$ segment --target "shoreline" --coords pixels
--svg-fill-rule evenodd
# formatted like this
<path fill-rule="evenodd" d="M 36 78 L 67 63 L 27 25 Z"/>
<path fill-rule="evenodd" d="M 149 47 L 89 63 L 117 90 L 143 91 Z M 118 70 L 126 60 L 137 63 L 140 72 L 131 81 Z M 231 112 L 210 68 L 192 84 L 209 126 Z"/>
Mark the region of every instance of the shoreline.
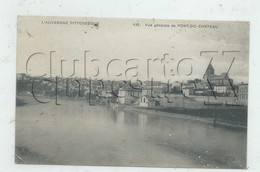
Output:
<path fill-rule="evenodd" d="M 160 115 L 162 115 L 175 118 L 179 118 L 188 120 L 192 120 L 205 123 L 214 125 L 213 118 L 209 118 L 203 117 L 195 116 L 191 114 L 180 114 L 172 112 L 167 112 L 154 109 L 151 109 L 134 106 L 127 106 L 127 105 L 123 107 L 123 110 L 126 111 L 131 112 L 129 111 L 148 114 L 158 115 L 158 112 L 160 112 L 159 116 Z M 235 124 L 234 122 L 228 121 L 218 121 L 216 122 L 217 126 L 215 127 L 221 127 L 233 129 L 242 130 L 246 131 L 247 130 L 247 126 L 245 124 L 241 124 L 239 123 Z"/>
<path fill-rule="evenodd" d="M 151 114 L 158 115 L 158 112 L 160 113 L 159 115 L 170 116 L 168 117 L 179 118 L 188 120 L 192 120 L 205 123 L 214 125 L 214 119 L 210 113 L 212 112 L 208 112 L 209 115 L 195 114 L 195 110 L 198 113 L 206 109 L 191 109 L 176 107 L 161 107 L 148 108 L 136 106 L 126 105 L 118 105 L 118 109 L 122 109 L 124 111 L 132 111 L 140 113 Z M 241 130 L 247 130 L 247 123 L 245 123 L 234 121 L 228 121 L 224 120 L 220 117 L 219 116 L 216 122 L 217 126 L 215 127 L 221 127 L 234 129 Z M 32 104 L 39 103 L 32 97 L 33 96 L 21 94 L 23 95 L 17 95 L 16 98 L 16 103 L 18 102 L 20 105 L 17 104 L 16 106 L 24 106 Z M 58 100 L 64 101 L 82 102 L 86 102 L 87 105 L 92 106 L 94 105 L 89 105 L 89 101 L 86 101 L 86 99 L 82 97 L 73 98 L 65 97 L 59 97 Z M 48 99 L 52 102 L 49 103 L 54 103 L 55 105 L 55 97 L 50 97 L 40 96 L 44 99 Z M 104 104 L 96 103 L 94 106 L 103 106 L 103 107 L 107 106 L 111 107 L 114 103 L 108 104 Z M 28 98 L 30 98 L 36 102 L 26 101 L 28 101 L 27 97 Z M 227 111 L 227 108 L 223 110 Z M 27 98 L 22 99 L 26 96 Z M 188 112 L 192 112 L 193 113 L 188 113 Z M 208 109 L 211 110 L 213 109 Z"/>

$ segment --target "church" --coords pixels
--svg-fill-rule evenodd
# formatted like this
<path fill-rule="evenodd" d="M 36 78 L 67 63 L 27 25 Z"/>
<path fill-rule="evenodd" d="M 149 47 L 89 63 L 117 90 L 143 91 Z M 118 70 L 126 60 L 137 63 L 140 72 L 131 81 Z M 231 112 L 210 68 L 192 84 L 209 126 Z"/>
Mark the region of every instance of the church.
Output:
<path fill-rule="evenodd" d="M 228 73 L 221 73 L 220 75 L 216 75 L 215 72 L 215 70 L 211 63 L 210 62 L 207 68 L 203 77 L 203 82 L 206 83 L 210 83 L 215 92 L 225 94 L 231 90 L 231 85 L 233 85 L 233 79 L 229 78 L 229 77 Z"/>
<path fill-rule="evenodd" d="M 228 73 L 221 73 L 220 75 L 216 75 L 215 73 L 215 69 L 213 67 L 211 63 L 210 63 L 207 68 L 203 77 L 203 81 L 205 82 L 209 82 L 208 81 L 215 86 L 215 85 L 218 86 L 226 86 L 231 84 L 229 83 L 233 84 L 233 79 L 230 79 L 228 75 Z"/>

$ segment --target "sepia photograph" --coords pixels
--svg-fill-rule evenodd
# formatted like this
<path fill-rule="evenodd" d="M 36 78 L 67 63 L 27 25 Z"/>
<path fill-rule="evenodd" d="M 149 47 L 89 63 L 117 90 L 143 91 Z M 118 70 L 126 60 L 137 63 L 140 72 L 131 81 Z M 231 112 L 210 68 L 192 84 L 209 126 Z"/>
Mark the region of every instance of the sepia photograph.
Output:
<path fill-rule="evenodd" d="M 250 22 L 246 21 L 169 20 L 163 19 L 72 17 L 36 16 L 17 16 L 16 96 L 15 125 L 15 164 L 52 165 L 106 166 L 173 168 L 241 169 L 247 169 L 248 90 L 249 86 L 249 38 Z"/>

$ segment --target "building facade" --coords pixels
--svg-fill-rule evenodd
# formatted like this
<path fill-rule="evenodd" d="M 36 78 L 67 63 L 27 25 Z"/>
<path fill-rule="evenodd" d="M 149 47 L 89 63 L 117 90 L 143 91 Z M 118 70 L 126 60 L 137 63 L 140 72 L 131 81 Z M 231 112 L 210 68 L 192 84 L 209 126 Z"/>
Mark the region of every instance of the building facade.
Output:
<path fill-rule="evenodd" d="M 241 99 L 248 99 L 248 84 L 242 84 L 238 85 L 238 98 Z"/>

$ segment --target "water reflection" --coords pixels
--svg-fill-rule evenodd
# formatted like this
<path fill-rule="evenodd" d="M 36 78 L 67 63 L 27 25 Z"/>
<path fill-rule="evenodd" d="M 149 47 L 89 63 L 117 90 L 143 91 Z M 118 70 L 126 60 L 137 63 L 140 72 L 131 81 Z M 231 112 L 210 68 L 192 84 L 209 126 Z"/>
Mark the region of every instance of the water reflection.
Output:
<path fill-rule="evenodd" d="M 145 129 L 147 125 L 148 117 L 148 115 L 147 114 L 137 113 L 133 113 L 125 112 L 122 110 L 111 110 L 112 114 L 112 119 L 116 125 L 121 127 L 126 126 L 130 127 L 134 126 L 140 129 Z"/>
<path fill-rule="evenodd" d="M 130 133 L 133 130 L 139 129 L 135 134 L 136 139 L 141 135 L 142 137 L 147 139 L 152 143 L 158 146 L 162 146 L 166 148 L 170 148 L 184 154 L 192 157 L 199 161 L 202 164 L 206 164 L 206 166 L 204 167 L 211 166 L 219 167 L 227 165 L 235 168 L 240 167 L 244 167 L 246 164 L 246 132 L 244 132 L 233 130 L 228 130 L 220 127 L 216 129 L 213 124 L 194 120 L 186 119 L 154 113 L 148 114 L 135 112 L 113 111 L 114 116 L 113 120 L 120 129 L 127 128 L 126 133 Z"/>
<path fill-rule="evenodd" d="M 148 119 L 147 115 L 139 113 L 139 126 L 142 130 L 143 129 L 146 127 L 147 123 L 147 119 Z"/>

